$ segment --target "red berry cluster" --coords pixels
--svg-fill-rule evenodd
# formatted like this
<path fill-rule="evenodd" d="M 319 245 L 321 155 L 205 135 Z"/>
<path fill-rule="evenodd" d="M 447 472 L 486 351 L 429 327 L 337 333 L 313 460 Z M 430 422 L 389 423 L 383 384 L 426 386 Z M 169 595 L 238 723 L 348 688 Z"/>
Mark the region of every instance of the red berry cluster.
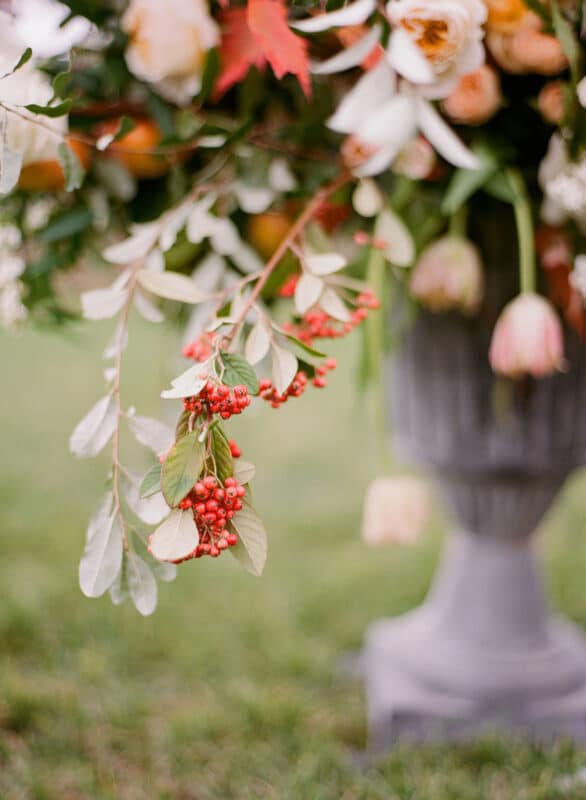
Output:
<path fill-rule="evenodd" d="M 352 313 L 349 321 L 344 323 L 336 320 L 320 309 L 313 309 L 305 313 L 299 323 L 287 323 L 283 325 L 283 329 L 309 346 L 313 345 L 314 339 L 333 338 L 340 338 L 348 334 L 366 318 L 370 310 L 376 310 L 380 308 L 380 302 L 370 290 L 358 295 L 356 299 L 357 307 Z"/>
<path fill-rule="evenodd" d="M 210 475 L 201 480 L 197 481 L 190 493 L 180 502 L 179 509 L 192 509 L 194 520 L 199 533 L 199 543 L 192 553 L 175 563 L 204 556 L 218 557 L 222 552 L 238 543 L 238 537 L 235 533 L 225 530 L 237 511 L 242 509 L 242 500 L 247 490 L 233 477 L 226 478 L 223 484 L 214 476 Z"/>
<path fill-rule="evenodd" d="M 189 358 L 201 363 L 207 360 L 212 353 L 213 347 L 214 333 L 203 333 L 198 339 L 184 347 L 182 352 L 184 357 Z"/>
<path fill-rule="evenodd" d="M 241 450 L 233 439 L 229 439 L 228 442 L 230 448 L 231 454 L 233 458 L 240 458 L 241 454 Z"/>
<path fill-rule="evenodd" d="M 282 285 L 278 291 L 278 296 L 285 298 L 291 298 L 294 296 L 300 277 L 300 273 L 295 273 L 288 278 Z"/>
<path fill-rule="evenodd" d="M 273 408 L 277 408 L 286 402 L 291 397 L 298 397 L 302 395 L 307 387 L 308 381 L 308 375 L 303 371 L 299 371 L 292 382 L 284 393 L 280 394 L 268 378 L 261 379 L 259 383 L 259 391 L 261 398 L 270 403 Z M 314 377 L 311 383 L 317 388 L 324 388 L 327 384 L 325 377 L 328 371 L 333 370 L 338 366 L 335 358 L 329 358 L 316 368 Z"/>
<path fill-rule="evenodd" d="M 227 420 L 232 416 L 239 414 L 250 405 L 251 401 L 247 387 L 243 385 L 238 385 L 232 388 L 224 384 L 216 384 L 208 380 L 204 387 L 197 396 L 183 399 L 184 409 L 198 416 L 204 415 L 219 414 L 221 418 Z"/>

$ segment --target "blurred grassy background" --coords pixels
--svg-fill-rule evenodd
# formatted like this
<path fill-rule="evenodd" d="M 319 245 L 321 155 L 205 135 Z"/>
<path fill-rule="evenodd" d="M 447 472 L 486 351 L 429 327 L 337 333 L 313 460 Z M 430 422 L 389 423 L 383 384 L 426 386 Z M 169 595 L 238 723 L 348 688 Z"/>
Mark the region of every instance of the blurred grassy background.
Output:
<path fill-rule="evenodd" d="M 0 337 L 2 373 L 0 495 L 0 798 L 78 799 L 295 800 L 544 800 L 586 797 L 586 787 L 558 792 L 555 781 L 586 764 L 586 755 L 563 741 L 548 750 L 495 738 L 462 747 L 399 748 L 378 768 L 363 773 L 353 769 L 348 753 L 365 745 L 365 716 L 361 686 L 336 678 L 336 661 L 345 650 L 359 647 L 365 626 L 377 616 L 401 613 L 422 600 L 443 539 L 441 520 L 419 546 L 367 551 L 358 536 L 362 496 L 368 481 L 380 471 L 376 436 L 367 411 L 353 391 L 351 358 L 333 375 L 327 392 L 314 391 L 276 412 L 264 407 L 230 426 L 246 456 L 259 466 L 254 498 L 270 532 L 270 561 L 261 580 L 246 575 L 230 557 L 184 564 L 175 583 L 161 585 L 160 606 L 154 617 L 143 619 L 129 605 L 114 609 L 108 597 L 95 602 L 82 597 L 77 584 L 77 567 L 87 520 L 103 486 L 106 458 L 78 463 L 66 452 L 70 430 L 101 393 L 99 355 L 110 335 L 110 325 L 77 327 L 67 336 L 29 331 L 19 338 Z M 586 533 L 583 477 L 576 477 L 547 523 L 542 543 L 553 604 L 586 625 Z M 161 413 L 158 393 L 170 376 L 167 354 L 179 350 L 176 333 L 148 328 L 135 320 L 126 362 L 125 401 L 145 413 Z"/>

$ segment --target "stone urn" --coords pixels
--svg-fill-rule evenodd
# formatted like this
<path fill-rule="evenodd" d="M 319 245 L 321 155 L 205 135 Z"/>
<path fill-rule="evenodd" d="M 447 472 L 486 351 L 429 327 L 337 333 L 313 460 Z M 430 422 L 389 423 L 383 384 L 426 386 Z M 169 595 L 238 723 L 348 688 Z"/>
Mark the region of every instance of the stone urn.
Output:
<path fill-rule="evenodd" d="M 503 729 L 541 739 L 564 735 L 586 742 L 586 638 L 575 625 L 549 612 L 532 544 L 535 530 L 572 471 L 586 462 L 586 349 L 570 331 L 566 338 L 567 370 L 547 379 L 503 382 L 492 374 L 487 356 L 493 319 L 512 287 L 495 272 L 482 319 L 471 321 L 457 315 L 421 313 L 405 336 L 390 366 L 388 385 L 395 453 L 402 459 L 430 470 L 454 519 L 454 528 L 428 597 L 421 607 L 401 617 L 376 621 L 368 629 L 361 662 L 366 685 L 371 753 L 384 752 L 399 740 L 464 739 L 488 730 Z M 508 275 L 517 274 L 507 236 L 496 239 L 502 252 L 494 252 L 494 243 L 484 248 L 484 256 L 511 266 Z"/>

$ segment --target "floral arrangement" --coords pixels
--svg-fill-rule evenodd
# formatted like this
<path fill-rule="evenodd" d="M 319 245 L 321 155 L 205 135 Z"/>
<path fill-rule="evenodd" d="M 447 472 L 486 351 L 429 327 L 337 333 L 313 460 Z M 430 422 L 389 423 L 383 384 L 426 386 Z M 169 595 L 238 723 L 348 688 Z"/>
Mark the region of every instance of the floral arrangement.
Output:
<path fill-rule="evenodd" d="M 373 378 L 383 335 L 389 285 L 402 283 L 414 307 L 476 316 L 483 305 L 486 266 L 467 232 L 467 215 L 490 197 L 508 205 L 517 224 L 520 293 L 500 313 L 487 357 L 498 374 L 542 377 L 564 366 L 564 320 L 581 335 L 585 334 L 586 254 L 586 83 L 583 78 L 585 5 L 561 0 L 369 0 L 298 0 L 108 0 L 3 0 L 0 13 L 0 215 L 0 325 L 16 330 L 27 320 L 113 319 L 114 339 L 105 353 L 105 392 L 71 434 L 70 447 L 77 457 L 94 457 L 109 445 L 111 458 L 106 491 L 89 524 L 79 575 L 82 592 L 92 598 L 108 592 L 116 604 L 129 594 L 140 613 L 152 613 L 157 601 L 156 576 L 170 580 L 179 562 L 230 552 L 254 575 L 262 572 L 267 550 L 265 529 L 250 500 L 254 469 L 224 428 L 230 417 L 263 400 L 275 408 L 313 388 L 323 388 L 336 363 L 323 352 L 324 340 L 344 337 L 361 325 L 365 342 L 364 375 Z M 180 411 L 175 430 L 126 406 L 120 388 L 132 310 L 154 325 L 167 317 L 186 324 L 184 356 L 189 366 L 160 394 Z M 145 477 L 128 467 L 122 451 L 124 429 L 155 455 Z M 372 541 L 386 538 L 374 523 L 369 526 Z M 77 304 L 71 286 L 85 287 Z"/>

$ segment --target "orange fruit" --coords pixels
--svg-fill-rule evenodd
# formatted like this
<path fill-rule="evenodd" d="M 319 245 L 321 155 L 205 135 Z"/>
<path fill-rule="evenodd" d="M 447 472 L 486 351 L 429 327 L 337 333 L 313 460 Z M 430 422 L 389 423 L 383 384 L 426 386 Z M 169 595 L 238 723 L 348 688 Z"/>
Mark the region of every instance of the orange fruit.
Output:
<path fill-rule="evenodd" d="M 273 254 L 288 233 L 292 224 L 292 220 L 284 212 L 265 212 L 250 216 L 247 227 L 247 233 L 249 242 L 264 259 L 268 260 Z"/>
<path fill-rule="evenodd" d="M 152 153 L 159 145 L 164 136 L 155 121 L 147 119 L 134 119 L 135 128 L 118 140 L 112 143 L 106 150 L 106 155 L 124 165 L 133 176 L 140 179 L 144 179 L 160 177 L 166 174 L 177 159 L 178 155 L 160 155 Z M 102 123 L 96 131 L 98 136 L 116 133 L 120 125 L 120 119 L 114 119 Z"/>
<path fill-rule="evenodd" d="M 60 190 L 64 188 L 65 180 L 62 167 L 57 159 L 34 162 L 23 167 L 20 174 L 18 185 L 20 189 L 30 192 L 47 192 Z M 75 152 L 83 167 L 87 169 L 91 160 L 91 152 L 88 145 L 72 138 L 68 137 L 67 142 L 68 146 Z"/>

